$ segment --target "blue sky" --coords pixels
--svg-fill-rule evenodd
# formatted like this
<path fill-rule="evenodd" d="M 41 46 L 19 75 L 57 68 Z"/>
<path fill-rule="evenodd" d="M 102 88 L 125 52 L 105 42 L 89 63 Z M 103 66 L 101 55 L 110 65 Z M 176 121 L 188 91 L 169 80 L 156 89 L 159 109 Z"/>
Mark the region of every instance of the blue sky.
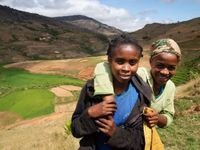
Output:
<path fill-rule="evenodd" d="M 137 15 L 139 17 L 143 18 L 148 16 L 155 20 L 160 20 L 169 19 L 173 21 L 183 21 L 198 17 L 200 17 L 200 0 L 101 0 L 99 1 L 107 5 L 118 8 L 125 8 L 127 11 L 133 15 Z"/>
<path fill-rule="evenodd" d="M 108 25 L 113 26 L 122 30 L 132 32 L 144 27 L 144 25 L 156 22 L 161 23 L 172 23 L 180 21 L 184 21 L 192 19 L 200 16 L 200 0 L 0 0 L 0 4 L 3 5 L 9 6 L 16 9 L 29 12 L 36 13 L 46 16 L 53 17 L 58 16 L 79 15 L 79 14 L 88 16 Z"/>

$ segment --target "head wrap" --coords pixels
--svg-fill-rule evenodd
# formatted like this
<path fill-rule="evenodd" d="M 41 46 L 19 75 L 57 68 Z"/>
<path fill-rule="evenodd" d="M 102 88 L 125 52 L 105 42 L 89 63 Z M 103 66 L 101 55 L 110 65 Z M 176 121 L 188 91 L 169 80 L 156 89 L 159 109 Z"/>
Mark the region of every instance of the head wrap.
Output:
<path fill-rule="evenodd" d="M 156 56 L 161 53 L 168 53 L 175 54 L 178 58 L 179 61 L 181 58 L 181 51 L 177 43 L 172 39 L 161 39 L 159 40 L 158 40 L 152 44 L 151 49 L 151 58 L 155 57 Z"/>

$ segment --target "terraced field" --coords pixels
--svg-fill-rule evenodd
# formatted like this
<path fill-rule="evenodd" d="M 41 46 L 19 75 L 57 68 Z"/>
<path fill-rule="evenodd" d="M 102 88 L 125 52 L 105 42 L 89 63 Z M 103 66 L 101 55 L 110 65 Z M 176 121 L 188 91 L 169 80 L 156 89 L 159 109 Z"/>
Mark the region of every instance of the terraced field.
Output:
<path fill-rule="evenodd" d="M 64 103 L 75 100 L 79 94 L 79 92 L 72 92 L 72 94 L 69 98 L 65 97 L 61 98 L 49 89 L 61 85 L 75 85 L 82 86 L 85 82 L 81 80 L 69 77 L 57 75 L 33 74 L 28 72 L 28 71 L 10 68 L 3 68 L 3 65 L 0 66 L 0 128 L 13 123 L 19 121 L 23 119 L 28 119 L 52 113 L 55 111 L 56 104 Z M 70 90 L 65 90 L 66 92 L 70 92 Z"/>
<path fill-rule="evenodd" d="M 178 85 L 183 84 L 192 79 L 194 79 L 198 77 L 200 73 L 200 57 L 197 57 L 196 59 L 184 62 L 184 64 L 178 67 L 178 68 L 175 75 L 172 79 L 172 81 L 176 84 L 174 85 Z"/>

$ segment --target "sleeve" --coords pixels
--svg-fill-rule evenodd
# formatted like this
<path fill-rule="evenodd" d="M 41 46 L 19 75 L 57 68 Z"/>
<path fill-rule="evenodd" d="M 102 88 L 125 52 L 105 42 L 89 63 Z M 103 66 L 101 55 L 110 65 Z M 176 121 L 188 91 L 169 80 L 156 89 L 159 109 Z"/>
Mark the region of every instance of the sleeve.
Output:
<path fill-rule="evenodd" d="M 112 80 L 112 75 L 109 64 L 106 62 L 101 62 L 103 63 L 98 63 L 96 66 L 94 73 L 95 75 L 94 82 L 95 94 L 94 92 L 95 97 L 97 95 L 101 95 L 110 94 L 114 95 L 113 85 Z"/>
<path fill-rule="evenodd" d="M 144 82 L 148 82 L 147 81 L 148 77 L 147 79 L 148 75 L 148 74 L 145 68 L 143 67 L 139 67 L 137 71 L 137 74 L 142 78 Z"/>
<path fill-rule="evenodd" d="M 80 95 L 79 98 L 76 108 L 72 116 L 72 120 L 71 127 L 72 135 L 77 138 L 83 137 L 83 136 L 91 134 L 97 131 L 97 127 L 95 125 L 94 121 L 90 117 L 88 113 L 88 111 L 87 104 L 86 104 L 89 100 L 89 98 L 87 94 L 86 93 L 86 85 L 85 85 L 82 90 Z"/>
<path fill-rule="evenodd" d="M 171 84 L 170 89 L 167 94 L 168 95 L 167 100 L 166 98 L 163 108 L 163 110 L 159 113 L 163 115 L 167 118 L 167 122 L 166 127 L 170 125 L 173 121 L 174 113 L 175 115 L 174 104 L 174 99 L 175 89 L 175 85 L 173 84 Z"/>
<path fill-rule="evenodd" d="M 144 137 L 144 133 L 142 124 L 141 123 L 140 128 L 129 127 L 123 128 L 117 127 L 115 133 L 105 142 L 109 145 L 114 148 L 119 149 L 133 150 L 134 149 L 140 150 L 144 150 L 145 142 Z"/>

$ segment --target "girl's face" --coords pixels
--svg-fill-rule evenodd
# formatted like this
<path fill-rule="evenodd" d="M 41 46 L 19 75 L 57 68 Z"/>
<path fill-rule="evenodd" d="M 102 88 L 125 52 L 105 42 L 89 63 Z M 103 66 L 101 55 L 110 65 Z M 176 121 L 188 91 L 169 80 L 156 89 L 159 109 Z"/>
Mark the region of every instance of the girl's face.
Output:
<path fill-rule="evenodd" d="M 139 61 L 140 57 L 140 52 L 134 45 L 130 44 L 123 44 L 116 47 L 112 50 L 111 58 L 109 60 L 109 64 L 111 68 L 113 76 L 113 80 L 116 84 L 116 82 L 121 83 L 128 83 L 128 82 L 131 78 L 131 76 L 135 74 L 138 68 Z"/>
<path fill-rule="evenodd" d="M 154 82 L 154 84 L 155 84 L 160 86 L 164 84 L 171 78 L 172 78 L 176 71 L 177 66 L 178 62 L 178 59 L 176 55 L 168 53 L 162 53 L 158 55 L 151 59 L 150 58 L 151 71 Z"/>

